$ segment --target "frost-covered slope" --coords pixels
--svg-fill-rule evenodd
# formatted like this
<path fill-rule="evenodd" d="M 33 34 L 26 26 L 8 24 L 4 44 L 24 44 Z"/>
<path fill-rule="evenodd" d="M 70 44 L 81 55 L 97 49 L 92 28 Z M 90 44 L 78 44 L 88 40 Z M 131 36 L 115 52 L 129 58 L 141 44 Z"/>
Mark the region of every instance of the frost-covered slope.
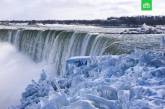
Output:
<path fill-rule="evenodd" d="M 26 89 L 26 90 L 22 95 L 21 104 L 16 107 L 11 108 L 14 109 L 164 109 L 165 107 L 165 56 L 164 52 L 160 52 L 146 51 L 148 52 L 140 51 L 135 51 L 134 53 L 127 55 L 111 56 L 97 57 L 86 57 L 72 58 L 67 61 L 66 74 L 53 80 L 49 80 L 44 72 L 42 73 L 41 78 L 38 82 L 33 81 Z"/>

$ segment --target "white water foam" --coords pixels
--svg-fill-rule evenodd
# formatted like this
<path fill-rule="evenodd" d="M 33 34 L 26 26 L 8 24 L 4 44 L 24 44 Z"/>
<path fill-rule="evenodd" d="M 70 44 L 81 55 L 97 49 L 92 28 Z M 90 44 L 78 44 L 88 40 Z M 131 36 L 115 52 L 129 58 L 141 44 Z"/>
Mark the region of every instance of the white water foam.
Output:
<path fill-rule="evenodd" d="M 20 53 L 11 45 L 7 43 L 0 43 L 0 109 L 7 109 L 8 106 L 13 105 L 20 102 L 18 101 L 20 98 L 21 94 L 24 90 L 26 85 L 33 79 L 37 79 L 36 76 L 37 78 L 40 72 L 41 74 L 41 65 L 35 63 L 29 58 Z"/>

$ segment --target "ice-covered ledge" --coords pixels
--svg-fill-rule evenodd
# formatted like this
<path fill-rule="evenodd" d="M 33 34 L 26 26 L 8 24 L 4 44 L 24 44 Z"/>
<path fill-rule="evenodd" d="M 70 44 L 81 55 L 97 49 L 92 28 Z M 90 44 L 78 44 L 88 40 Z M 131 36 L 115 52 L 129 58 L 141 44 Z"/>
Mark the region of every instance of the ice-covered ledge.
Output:
<path fill-rule="evenodd" d="M 41 75 L 41 79 L 37 82 L 33 82 L 27 87 L 25 91 L 22 95 L 21 103 L 18 108 L 10 108 L 13 109 L 57 109 L 55 108 L 62 109 L 102 109 L 103 106 L 106 109 L 151 109 L 149 108 L 157 109 L 164 109 L 164 104 L 165 74 L 165 55 L 161 54 L 164 52 L 148 51 L 137 51 L 131 54 L 114 56 L 110 56 L 103 61 L 99 61 L 100 57 L 96 57 L 93 60 L 94 63 L 89 64 L 91 57 L 75 57 L 68 59 L 67 63 L 75 66 L 68 74 L 58 78 L 55 78 L 55 80 L 50 80 L 46 78 L 45 74 Z"/>
<path fill-rule="evenodd" d="M 96 64 L 100 62 L 113 57 L 114 58 L 118 56 L 114 55 L 110 55 L 112 56 L 108 55 L 103 55 L 105 56 L 78 56 L 72 57 L 66 60 L 66 74 L 74 73 L 74 69 L 77 68 L 85 70 L 83 71 L 87 70 L 89 71 L 94 68 L 98 66 Z M 87 68 L 87 69 L 85 68 L 86 66 Z"/>

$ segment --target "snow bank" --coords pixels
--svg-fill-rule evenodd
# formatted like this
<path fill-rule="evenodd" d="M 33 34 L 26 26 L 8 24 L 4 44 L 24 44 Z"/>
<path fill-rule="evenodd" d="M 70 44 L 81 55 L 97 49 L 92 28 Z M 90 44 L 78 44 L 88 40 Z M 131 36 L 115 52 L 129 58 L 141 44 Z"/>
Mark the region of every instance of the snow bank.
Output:
<path fill-rule="evenodd" d="M 161 52 L 157 52 L 149 51 L 146 52 L 142 51 L 135 51 L 134 53 L 127 55 L 112 56 L 96 57 L 80 57 L 72 58 L 67 61 L 67 70 L 66 74 L 53 80 L 49 80 L 46 76 L 45 72 L 42 73 L 41 78 L 38 82 L 34 82 L 27 87 L 25 92 L 22 95 L 21 103 L 18 107 L 13 107 L 10 109 L 164 109 L 165 107 L 165 53 Z"/>
<path fill-rule="evenodd" d="M 144 24 L 139 28 L 129 29 L 125 30 L 122 32 L 120 33 L 125 34 L 160 34 L 165 33 L 165 31 L 164 33 L 165 29 L 160 27 L 157 27 L 149 26 L 145 24 Z"/>

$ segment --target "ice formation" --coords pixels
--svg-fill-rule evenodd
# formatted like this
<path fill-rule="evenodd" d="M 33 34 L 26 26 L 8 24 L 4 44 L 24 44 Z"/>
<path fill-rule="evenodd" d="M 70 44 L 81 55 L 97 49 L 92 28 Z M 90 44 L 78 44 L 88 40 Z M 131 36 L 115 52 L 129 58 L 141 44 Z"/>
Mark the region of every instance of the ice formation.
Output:
<path fill-rule="evenodd" d="M 124 30 L 124 31 L 120 33 L 125 34 L 140 34 L 138 33 L 145 34 L 160 34 L 164 33 L 164 28 L 158 27 L 149 26 L 144 23 L 141 27 L 137 28 Z"/>
<path fill-rule="evenodd" d="M 142 51 L 136 50 L 134 53 L 121 55 L 113 55 L 98 57 L 76 57 L 68 59 L 66 67 L 66 73 L 56 78 L 50 80 L 46 75 L 45 70 L 41 75 L 41 79 L 37 82 L 33 81 L 26 89 L 26 90 L 22 95 L 21 104 L 15 107 L 11 107 L 11 109 L 165 109 L 165 56 L 164 52 Z"/>
<path fill-rule="evenodd" d="M 163 35 L 161 38 L 160 44 L 160 48 L 165 49 L 165 37 Z"/>

